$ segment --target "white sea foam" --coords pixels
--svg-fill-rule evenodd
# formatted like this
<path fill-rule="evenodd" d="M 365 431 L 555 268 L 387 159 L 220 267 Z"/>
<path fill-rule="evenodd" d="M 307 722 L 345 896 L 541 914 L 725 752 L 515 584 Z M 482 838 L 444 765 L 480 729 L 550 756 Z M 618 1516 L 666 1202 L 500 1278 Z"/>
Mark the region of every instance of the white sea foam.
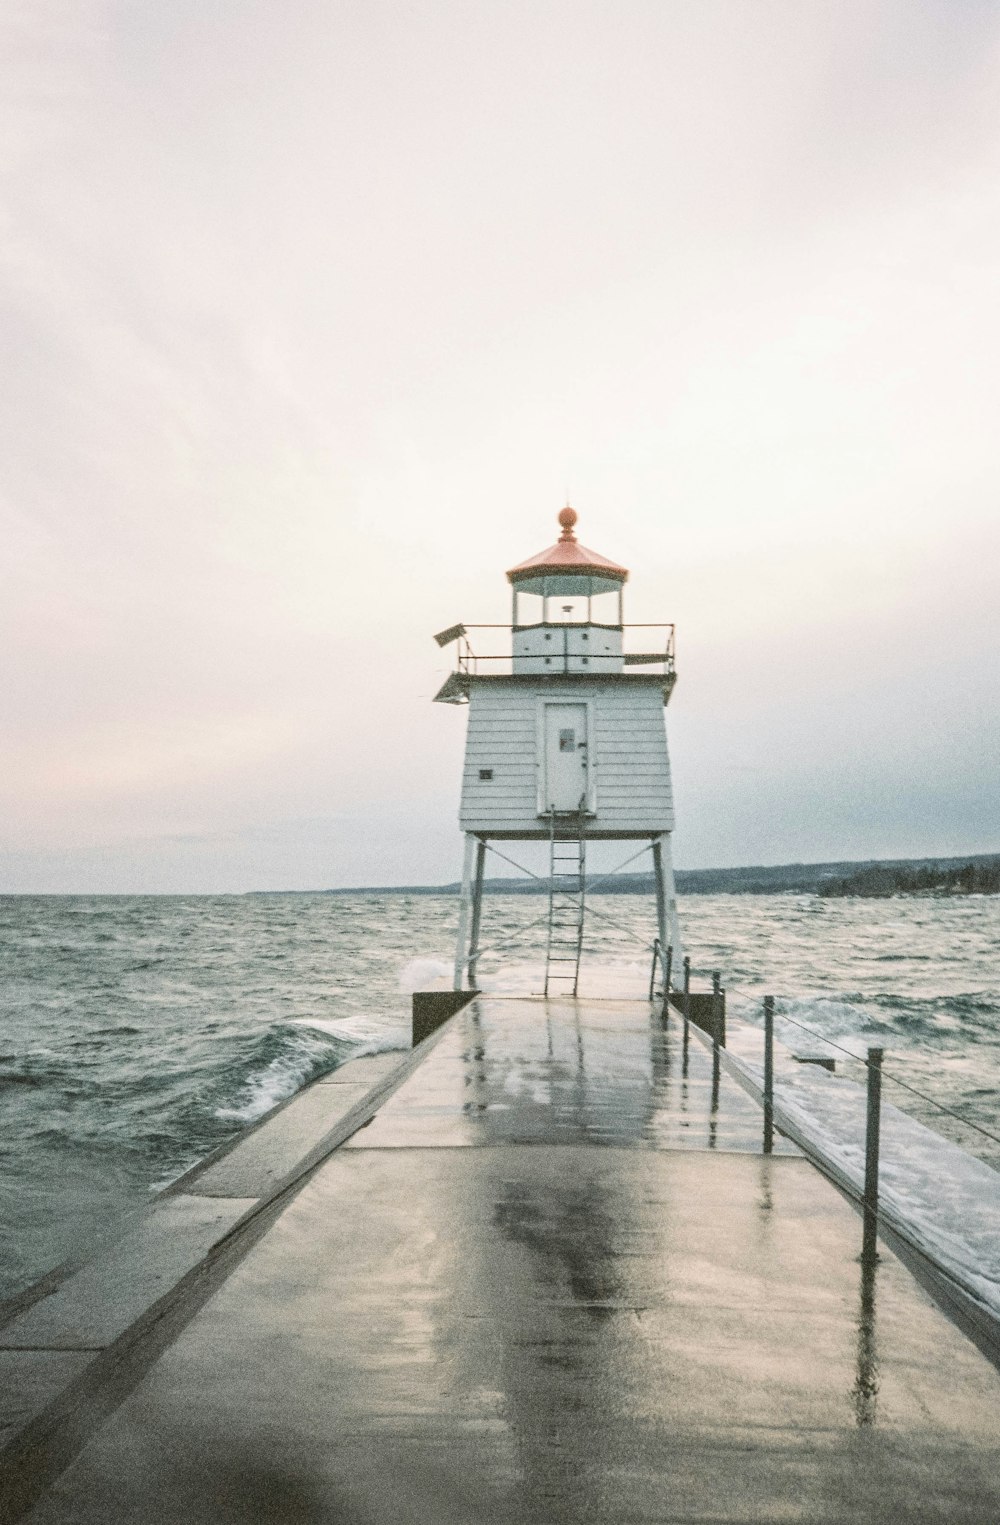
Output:
<path fill-rule="evenodd" d="M 616 964 L 602 960 L 598 967 L 585 958 L 581 970 L 581 992 L 597 996 L 605 993 L 630 997 L 648 986 L 649 966 L 632 962 Z M 486 953 L 477 973 L 477 988 L 491 994 L 540 994 L 544 984 L 544 961 L 520 962 L 506 962 L 498 968 L 483 967 L 492 961 Z M 407 993 L 429 989 L 442 979 L 451 980 L 454 966 L 440 959 L 428 956 L 419 956 L 410 960 L 400 971 L 398 982 L 400 991 Z"/>
<path fill-rule="evenodd" d="M 776 1034 L 793 1053 L 823 1051 L 835 1056 L 837 1050 L 846 1050 L 859 1059 L 865 1058 L 873 1024 L 872 1017 L 865 1009 L 851 1002 L 817 995 L 804 995 L 799 997 L 778 998 L 775 1008 Z M 738 1011 L 743 1004 L 738 1000 L 734 1004 Z"/>
<path fill-rule="evenodd" d="M 478 971 L 477 982 L 480 989 L 490 994 L 535 994 L 541 992 L 544 982 L 544 966 L 534 963 L 521 963 L 517 964 L 506 964 L 498 970 L 491 972 Z"/>
<path fill-rule="evenodd" d="M 384 1016 L 366 1017 L 357 1014 L 340 1019 L 298 1018 L 290 1025 L 320 1031 L 340 1041 L 356 1046 L 357 1050 L 350 1057 L 409 1048 L 412 1039 L 409 1030 L 403 1023 L 393 1023 Z"/>
<path fill-rule="evenodd" d="M 838 1035 L 855 1033 L 870 1028 L 872 1021 L 871 1015 L 865 1008 L 850 1001 L 821 995 L 807 994 L 795 997 L 779 998 L 776 1004 L 776 1014 L 780 1020 L 782 1016 L 833 1037 Z"/>
<path fill-rule="evenodd" d="M 441 978 L 450 978 L 454 967 L 438 958 L 430 957 L 415 957 L 407 962 L 399 972 L 398 987 L 401 992 L 408 993 L 429 989 Z"/>
<path fill-rule="evenodd" d="M 599 999 L 641 999 L 648 990 L 649 966 L 633 962 L 592 964 L 585 957 L 580 968 L 579 994 Z M 481 973 L 478 982 L 479 988 L 489 994 L 537 995 L 543 992 L 545 975 L 544 962 L 506 963 L 493 972 Z M 559 985 L 555 993 L 568 987 Z"/>

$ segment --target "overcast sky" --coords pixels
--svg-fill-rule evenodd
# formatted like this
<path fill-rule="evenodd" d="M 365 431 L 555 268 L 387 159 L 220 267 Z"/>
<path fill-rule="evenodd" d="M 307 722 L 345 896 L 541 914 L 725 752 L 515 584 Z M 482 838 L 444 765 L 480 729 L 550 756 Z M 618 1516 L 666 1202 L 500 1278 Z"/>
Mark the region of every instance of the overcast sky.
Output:
<path fill-rule="evenodd" d="M 550 544 L 568 490 L 584 544 L 631 567 L 627 618 L 677 620 L 679 681 L 667 713 L 678 807 L 679 866 L 998 850 L 998 566 L 1000 562 L 1000 6 L 993 0 L 424 0 L 7 0 L 0 14 L 0 170 L 2 174 L 0 464 L 0 891 L 228 891 L 452 879 L 460 866 L 457 807 L 465 712 L 429 703 L 449 665 L 429 637 L 446 624 L 507 618 L 505 568 Z"/>

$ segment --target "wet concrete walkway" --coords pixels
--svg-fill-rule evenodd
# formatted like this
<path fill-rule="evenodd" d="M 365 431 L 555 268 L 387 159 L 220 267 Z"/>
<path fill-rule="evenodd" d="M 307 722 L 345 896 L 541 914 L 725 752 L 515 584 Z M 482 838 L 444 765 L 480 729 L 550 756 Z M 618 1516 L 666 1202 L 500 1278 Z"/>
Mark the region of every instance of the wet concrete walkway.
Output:
<path fill-rule="evenodd" d="M 963 1521 L 983 1525 L 1000 1517 L 1000 1377 L 885 1250 L 873 1281 L 861 1279 L 859 1217 L 789 1144 L 770 1159 L 760 1153 L 760 1111 L 694 1039 L 686 1056 L 676 1020 L 665 1035 L 643 1002 L 480 998 L 453 1020 L 416 1071 L 314 1176 L 34 1508 L 38 1525 L 254 1521 L 363 1525 L 477 1522 Z"/>

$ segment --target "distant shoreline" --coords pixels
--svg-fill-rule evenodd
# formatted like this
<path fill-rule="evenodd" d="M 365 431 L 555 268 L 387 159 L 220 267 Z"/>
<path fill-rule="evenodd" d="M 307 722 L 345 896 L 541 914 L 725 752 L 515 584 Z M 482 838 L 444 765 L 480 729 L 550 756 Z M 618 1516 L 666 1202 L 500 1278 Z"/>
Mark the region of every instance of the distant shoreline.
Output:
<path fill-rule="evenodd" d="M 942 895 L 1000 893 L 1000 853 L 941 858 L 866 860 L 676 871 L 677 894 L 737 894 L 816 893 L 828 897 L 884 897 L 896 894 Z M 441 885 L 355 886 L 313 891 L 254 891 L 250 894 L 305 893 L 339 895 L 370 894 L 456 896 L 461 891 L 459 882 Z M 652 874 L 617 874 L 601 884 L 599 893 L 624 894 L 653 894 L 654 883 Z M 549 888 L 545 879 L 489 878 L 484 883 L 488 894 L 545 894 Z"/>

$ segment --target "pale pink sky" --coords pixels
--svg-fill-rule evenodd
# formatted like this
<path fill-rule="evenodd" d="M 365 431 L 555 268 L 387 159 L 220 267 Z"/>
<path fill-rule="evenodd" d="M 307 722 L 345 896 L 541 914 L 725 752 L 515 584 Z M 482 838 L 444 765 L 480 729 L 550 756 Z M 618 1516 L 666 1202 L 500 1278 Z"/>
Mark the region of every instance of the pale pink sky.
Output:
<path fill-rule="evenodd" d="M 10 0 L 0 16 L 0 172 L 2 180 L 0 463 L 0 891 L 236 890 L 454 878 L 463 712 L 429 703 L 445 672 L 430 633 L 452 622 L 506 618 L 504 568 L 548 544 L 568 485 L 586 544 L 631 566 L 629 618 L 677 620 L 680 680 L 668 713 L 679 817 L 675 852 L 680 866 L 997 850 L 1000 303 L 1000 11 L 983 0 L 694 0 L 383 4 L 375 0 Z"/>

